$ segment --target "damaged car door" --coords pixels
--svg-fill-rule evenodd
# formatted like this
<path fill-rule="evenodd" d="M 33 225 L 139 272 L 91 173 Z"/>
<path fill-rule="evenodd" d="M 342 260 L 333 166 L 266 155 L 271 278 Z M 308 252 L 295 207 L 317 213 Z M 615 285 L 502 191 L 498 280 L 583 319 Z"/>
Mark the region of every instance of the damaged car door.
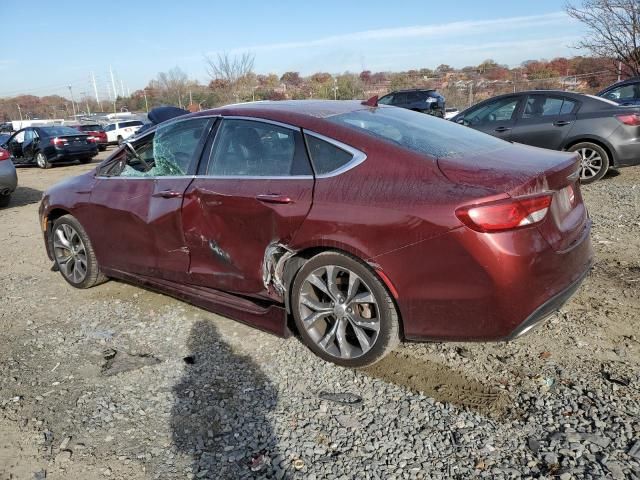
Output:
<path fill-rule="evenodd" d="M 154 131 L 124 146 L 111 162 L 100 169 L 91 196 L 94 215 L 87 227 L 99 260 L 104 266 L 135 274 L 154 276 L 174 281 L 182 281 L 186 279 L 189 264 L 189 252 L 185 242 L 182 224 L 182 207 L 183 195 L 192 179 L 214 118 L 191 118 L 161 125 Z"/>
<path fill-rule="evenodd" d="M 183 218 L 186 241 L 191 254 L 190 275 L 192 283 L 221 290 L 250 295 L 267 295 L 277 299 L 278 294 L 263 276 L 263 265 L 268 250 L 272 255 L 286 253 L 286 246 L 294 236 L 311 208 L 314 179 L 300 128 L 254 119 L 228 117 L 222 120 L 207 157 L 205 153 L 199 174 L 184 195 Z"/>

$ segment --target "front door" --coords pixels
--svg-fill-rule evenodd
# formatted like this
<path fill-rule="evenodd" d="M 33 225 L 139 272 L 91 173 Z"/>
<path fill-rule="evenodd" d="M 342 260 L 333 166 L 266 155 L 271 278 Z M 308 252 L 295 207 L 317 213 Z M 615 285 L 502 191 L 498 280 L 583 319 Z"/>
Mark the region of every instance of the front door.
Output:
<path fill-rule="evenodd" d="M 300 129 L 262 121 L 226 118 L 219 127 L 208 159 L 203 159 L 202 176 L 198 176 L 186 191 L 183 209 L 183 222 L 187 244 L 191 253 L 190 276 L 193 283 L 222 290 L 249 295 L 274 295 L 265 285 L 263 277 L 263 264 L 267 248 L 271 245 L 288 245 L 311 208 L 314 180 Z"/>
<path fill-rule="evenodd" d="M 113 161 L 101 169 L 91 195 L 95 215 L 88 230 L 100 264 L 126 272 L 158 277 L 174 281 L 186 281 L 189 264 L 189 251 L 185 243 L 181 212 L 184 192 L 192 180 L 210 128 L 214 120 L 210 118 L 194 118 L 172 122 L 159 127 L 153 132 L 124 147 Z"/>
<path fill-rule="evenodd" d="M 519 96 L 501 98 L 484 104 L 477 107 L 466 114 L 462 122 L 470 127 L 502 139 L 509 141 L 511 137 L 512 130 L 515 124 L 516 115 L 520 102 Z"/>
<path fill-rule="evenodd" d="M 578 103 L 574 100 L 560 96 L 551 96 L 540 94 L 533 94 L 528 96 L 521 115 L 512 131 L 511 141 L 517 142 L 538 147 L 557 150 L 561 149 L 564 140 L 575 122 Z"/>

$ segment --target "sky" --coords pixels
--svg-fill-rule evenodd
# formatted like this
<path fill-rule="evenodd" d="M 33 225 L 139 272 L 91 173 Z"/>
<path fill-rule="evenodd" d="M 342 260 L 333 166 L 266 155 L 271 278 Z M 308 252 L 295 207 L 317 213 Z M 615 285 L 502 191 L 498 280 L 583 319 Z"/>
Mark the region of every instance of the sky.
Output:
<path fill-rule="evenodd" d="M 564 12 L 565 0 L 510 1 L 482 0 L 429 1 L 425 0 L 367 1 L 346 0 L 300 1 L 281 0 L 189 1 L 108 0 L 95 2 L 30 0 L 29 21 L 3 22 L 4 48 L 0 50 L 0 98 L 21 94 L 70 96 L 69 84 L 77 97 L 94 93 L 92 77 L 96 78 L 98 94 L 105 99 L 112 87 L 111 71 L 119 94 L 144 87 L 159 72 L 179 67 L 191 77 L 203 82 L 208 81 L 204 56 L 222 53 L 237 54 L 248 52 L 255 54 L 255 73 L 279 73 L 297 71 L 304 75 L 320 71 L 333 73 L 370 71 L 394 71 L 435 67 L 443 63 L 456 67 L 476 65 L 489 58 L 513 67 L 526 60 L 575 55 L 581 53 L 573 47 L 584 33 L 580 24 L 568 18 Z M 24 3 L 1 0 L 0 19 L 25 19 Z"/>

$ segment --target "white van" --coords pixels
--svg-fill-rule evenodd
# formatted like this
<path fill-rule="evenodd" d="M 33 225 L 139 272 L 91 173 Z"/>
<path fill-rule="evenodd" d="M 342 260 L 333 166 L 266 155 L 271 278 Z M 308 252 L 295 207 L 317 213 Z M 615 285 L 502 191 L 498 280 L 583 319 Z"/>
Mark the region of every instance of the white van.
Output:
<path fill-rule="evenodd" d="M 104 129 L 107 136 L 107 144 L 119 144 L 124 140 L 136 133 L 139 128 L 143 125 L 143 122 L 138 120 L 128 120 L 124 121 L 120 121 L 107 125 Z"/>

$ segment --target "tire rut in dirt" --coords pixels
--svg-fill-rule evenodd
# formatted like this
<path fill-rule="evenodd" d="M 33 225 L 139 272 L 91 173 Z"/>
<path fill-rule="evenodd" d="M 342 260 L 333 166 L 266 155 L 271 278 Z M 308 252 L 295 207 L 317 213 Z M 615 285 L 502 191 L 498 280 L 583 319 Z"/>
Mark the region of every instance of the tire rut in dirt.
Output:
<path fill-rule="evenodd" d="M 440 402 L 446 402 L 461 407 L 466 407 L 496 417 L 505 416 L 507 408 L 511 402 L 508 394 L 501 390 L 493 388 L 466 376 L 442 364 L 400 353 L 395 352 L 373 365 L 360 370 L 365 374 L 427 395 Z"/>

